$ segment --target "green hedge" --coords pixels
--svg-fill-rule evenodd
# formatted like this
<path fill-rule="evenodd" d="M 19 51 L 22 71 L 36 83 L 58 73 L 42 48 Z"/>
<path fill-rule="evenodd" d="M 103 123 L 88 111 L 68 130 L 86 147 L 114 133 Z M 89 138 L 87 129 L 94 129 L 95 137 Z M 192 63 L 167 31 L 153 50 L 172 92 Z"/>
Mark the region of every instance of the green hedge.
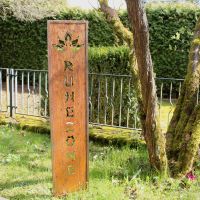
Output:
<path fill-rule="evenodd" d="M 178 4 L 159 4 L 157 5 L 150 5 L 146 8 L 149 25 L 150 39 L 150 46 L 154 68 L 157 77 L 168 77 L 181 78 L 185 77 L 188 60 L 188 55 L 190 47 L 190 44 L 194 29 L 195 25 L 200 14 L 200 8 L 192 6 L 189 4 L 182 5 Z M 124 24 L 128 26 L 127 19 L 127 13 L 122 13 L 121 18 Z"/>
<path fill-rule="evenodd" d="M 162 7 L 154 8 L 150 7 L 148 10 L 148 15 L 150 30 L 151 37 L 150 38 L 150 44 L 152 55 L 153 62 L 155 66 L 155 71 L 158 77 L 164 76 L 167 77 L 183 78 L 186 72 L 188 61 L 188 55 L 190 47 L 190 44 L 196 22 L 200 14 L 200 8 L 199 10 L 188 7 L 172 7 L 170 6 L 164 9 Z"/>
<path fill-rule="evenodd" d="M 47 19 L 37 21 L 29 22 L 22 22 L 17 20 L 13 17 L 10 17 L 5 20 L 0 19 L 0 47 L 1 51 L 0 58 L 0 67 L 26 68 L 37 69 L 47 69 Z M 57 16 L 56 19 L 74 19 L 79 20 L 84 19 L 89 21 L 89 44 L 92 48 L 92 46 L 110 46 L 116 43 L 115 38 L 111 25 L 107 23 L 105 19 L 102 14 L 95 11 L 91 12 L 87 12 L 75 9 L 76 10 L 70 10 Z"/>
<path fill-rule="evenodd" d="M 89 21 L 89 31 L 88 38 L 90 47 L 91 46 L 113 46 L 116 42 L 116 38 L 112 28 L 111 24 L 107 23 L 103 14 L 99 12 L 95 11 L 85 11 L 77 9 L 71 9 L 66 12 L 61 13 L 60 16 L 56 17 L 56 18 L 61 20 L 65 19 L 70 20 L 84 20 L 82 19 Z"/>
<path fill-rule="evenodd" d="M 89 50 L 89 68 L 90 72 L 102 73 L 121 74 L 129 74 L 130 72 L 130 67 L 128 63 L 130 49 L 125 46 L 121 46 L 119 47 L 90 47 Z"/>
<path fill-rule="evenodd" d="M 149 22 L 150 32 L 150 46 L 155 69 L 157 76 L 174 77 L 180 78 L 185 75 L 188 58 L 188 54 L 189 46 L 193 30 L 198 17 L 200 14 L 200 9 L 189 6 L 182 6 L 172 5 L 170 6 L 165 4 L 161 6 L 148 6 L 146 10 Z M 33 22 L 25 22 L 17 21 L 15 18 L 11 17 L 4 21 L 0 18 L 0 67 L 28 68 L 47 69 L 47 44 L 46 40 L 47 34 L 47 22 L 46 24 L 47 19 Z M 120 43 L 115 36 L 112 29 L 112 26 L 106 22 L 104 16 L 96 11 L 90 11 L 88 12 L 75 9 L 76 10 L 69 10 L 56 17 L 56 19 L 82 19 L 89 20 L 89 43 L 90 47 L 99 46 L 118 46 Z M 124 63 L 128 63 L 127 59 L 128 51 L 125 47 L 113 48 L 109 47 L 107 48 L 101 48 L 97 51 L 90 50 L 90 71 L 108 72 L 111 73 L 129 73 L 129 67 Z M 125 25 L 128 26 L 127 13 L 123 11 L 120 16 Z M 121 62 L 120 58 L 123 58 Z"/>

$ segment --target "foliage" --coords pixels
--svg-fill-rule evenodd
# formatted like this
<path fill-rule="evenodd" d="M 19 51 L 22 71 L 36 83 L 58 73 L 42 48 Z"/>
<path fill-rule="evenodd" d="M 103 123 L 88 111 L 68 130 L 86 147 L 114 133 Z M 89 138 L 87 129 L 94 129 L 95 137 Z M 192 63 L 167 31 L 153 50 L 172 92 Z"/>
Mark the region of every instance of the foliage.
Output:
<path fill-rule="evenodd" d="M 68 9 L 67 11 L 63 12 L 62 12 L 55 18 L 57 19 L 64 20 L 62 19 L 69 20 L 85 20 L 89 21 L 89 35 L 88 33 L 89 41 L 89 45 L 92 46 L 114 46 L 112 45 L 116 44 L 116 38 L 113 32 L 111 24 L 108 24 L 103 15 L 103 14 L 94 10 L 95 11 L 86 11 L 78 9 Z"/>
<path fill-rule="evenodd" d="M 5 20 L 0 19 L 0 49 L 4 50 L 0 55 L 0 66 L 7 67 L 19 68 L 42 69 L 47 69 L 47 19 L 30 22 L 18 21 L 15 17 L 10 17 Z M 111 26 L 107 24 L 102 15 L 95 12 L 91 12 L 87 13 L 76 9 L 74 10 L 70 10 L 65 13 L 61 13 L 56 19 L 84 19 L 89 20 L 90 24 L 89 36 L 89 40 L 90 46 L 95 46 L 113 44 L 114 42 L 114 35 Z M 115 53 L 110 47 L 107 51 Z M 117 53 L 123 50 L 117 50 Z M 93 58 L 95 57 L 93 52 L 92 54 Z M 111 63 L 110 59 L 107 63 Z M 98 63 L 96 59 L 93 63 L 95 62 Z M 95 56 L 99 58 L 99 55 Z M 104 33 L 111 33 L 107 34 Z"/>
<path fill-rule="evenodd" d="M 167 75 L 164 77 L 170 77 L 183 78 L 186 73 L 187 66 L 188 62 L 188 57 L 192 35 L 193 35 L 194 28 L 198 18 L 200 15 L 200 10 L 188 7 L 170 7 L 170 6 L 163 10 L 161 7 L 155 8 L 148 8 L 151 15 L 148 14 L 148 18 L 150 22 L 149 27 L 150 25 L 150 31 L 151 35 L 150 39 L 152 56 L 153 62 L 156 67 L 154 72 L 159 76 L 163 76 L 163 73 Z M 159 33 L 160 27 L 161 29 L 160 33 Z"/>
<path fill-rule="evenodd" d="M 168 178 L 163 179 L 154 171 L 150 168 L 146 151 L 144 148 L 134 149 L 127 147 L 118 148 L 111 146 L 104 146 L 93 143 L 90 143 L 90 169 L 89 173 L 90 181 L 88 190 L 70 194 L 67 199 L 82 199 L 83 200 L 95 199 L 102 200 L 107 199 L 111 200 L 132 199 L 152 199 L 156 200 L 163 199 L 168 200 L 189 199 L 198 199 L 199 195 L 199 177 L 196 181 L 190 182 L 186 180 L 181 181 Z M 28 200 L 33 199 L 43 200 L 52 199 L 52 194 L 51 195 L 52 185 L 51 158 L 50 154 L 51 150 L 50 143 L 50 139 L 48 135 L 42 135 L 31 132 L 24 131 L 7 126 L 1 126 L 0 129 L 0 187 L 0 196 L 15 200 L 20 199 Z M 197 170 L 195 174 L 199 175 L 199 170 Z M 59 199 L 66 199 L 65 197 Z"/>
<path fill-rule="evenodd" d="M 0 55 L 0 66 L 5 67 L 43 69 L 47 69 L 47 19 L 75 19 L 80 20 L 84 19 L 89 21 L 89 43 L 90 47 L 99 46 L 117 46 L 122 44 L 122 41 L 119 41 L 112 30 L 112 25 L 107 23 L 102 13 L 95 11 L 84 11 L 76 9 L 62 11 L 57 17 L 51 17 L 35 21 L 20 21 L 12 16 L 8 16 L 6 20 L 0 19 L 0 48 L 2 52 Z M 147 10 L 150 32 L 150 44 L 153 61 L 157 77 L 161 76 L 181 78 L 186 74 L 186 67 L 188 60 L 188 54 L 190 42 L 195 24 L 200 13 L 199 7 L 190 6 L 189 4 L 184 5 L 174 4 L 162 4 L 154 5 L 151 4 L 147 6 Z M 108 47 L 108 49 L 102 47 L 101 49 L 90 50 L 90 59 L 89 63 L 90 67 L 90 71 L 94 69 L 94 72 L 107 72 L 111 73 L 116 72 L 119 74 L 125 73 L 129 73 L 129 66 L 124 64 L 128 62 L 128 49 L 125 50 L 125 47 L 115 48 Z M 129 26 L 126 12 L 121 12 L 120 17 L 125 25 Z M 123 61 L 118 61 L 120 57 Z"/>
<path fill-rule="evenodd" d="M 0 5 L 0 17 L 4 19 L 5 19 L 9 16 L 13 16 L 17 19 L 23 21 L 32 21 L 42 19 L 46 17 L 53 16 L 57 15 L 57 14 L 65 8 L 66 4 L 65 0 L 16 0 L 1 0 Z"/>
<path fill-rule="evenodd" d="M 146 8 L 147 15 L 149 24 L 150 38 L 150 48 L 153 62 L 154 66 L 154 71 L 157 77 L 167 77 L 182 78 L 185 76 L 188 62 L 188 57 L 190 46 L 191 39 L 193 34 L 194 28 L 198 18 L 200 15 L 200 8 L 195 6 L 191 4 L 177 4 L 149 4 Z M 127 19 L 127 13 L 121 13 L 121 19 L 126 26 L 128 26 Z"/>
<path fill-rule="evenodd" d="M 129 50 L 126 46 L 114 47 L 110 47 L 112 46 L 108 47 L 93 47 L 89 48 L 89 62 L 90 70 L 91 72 L 102 73 L 121 74 L 129 74 L 130 72 L 130 67 L 128 63 L 129 55 Z"/>

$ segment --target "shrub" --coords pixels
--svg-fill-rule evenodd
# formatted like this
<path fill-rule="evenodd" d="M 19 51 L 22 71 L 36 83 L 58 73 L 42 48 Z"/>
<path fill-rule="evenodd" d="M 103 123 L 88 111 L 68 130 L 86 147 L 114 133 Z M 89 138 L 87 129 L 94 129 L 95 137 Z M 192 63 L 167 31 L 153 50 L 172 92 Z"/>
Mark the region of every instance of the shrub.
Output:
<path fill-rule="evenodd" d="M 47 69 L 47 19 L 73 19 L 80 20 L 84 19 L 89 21 L 89 46 L 97 49 L 93 50 L 91 48 L 89 57 L 90 71 L 109 73 L 129 73 L 128 60 L 128 51 L 125 47 L 113 48 L 110 47 L 106 48 L 105 47 L 97 48 L 94 46 L 117 46 L 121 44 L 113 32 L 111 24 L 107 23 L 102 13 L 95 11 L 83 11 L 76 9 L 63 11 L 55 17 L 51 17 L 35 21 L 20 21 L 12 16 L 7 17 L 6 20 L 0 19 L 0 47 L 1 51 L 0 58 L 0 66 L 3 67 L 24 68 L 41 69 Z M 149 4 L 146 9 L 149 23 L 150 37 L 150 45 L 155 71 L 157 77 L 168 77 L 181 78 L 185 76 L 188 59 L 188 54 L 190 42 L 195 24 L 200 14 L 200 8 L 198 7 L 190 6 L 190 4 L 183 5 L 175 4 L 165 4 L 153 5 Z M 126 12 L 120 13 L 120 17 L 125 25 L 129 26 Z"/>
<path fill-rule="evenodd" d="M 102 73 L 121 74 L 129 74 L 130 72 L 130 68 L 128 64 L 129 54 L 129 48 L 125 46 L 122 46 L 118 47 L 93 47 L 89 48 L 89 68 L 90 72 Z"/>

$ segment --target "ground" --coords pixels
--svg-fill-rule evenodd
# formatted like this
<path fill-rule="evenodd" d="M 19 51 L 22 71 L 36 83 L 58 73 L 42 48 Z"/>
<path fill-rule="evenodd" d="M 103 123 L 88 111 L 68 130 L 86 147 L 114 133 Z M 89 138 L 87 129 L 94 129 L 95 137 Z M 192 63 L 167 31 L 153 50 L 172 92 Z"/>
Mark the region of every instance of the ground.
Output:
<path fill-rule="evenodd" d="M 200 178 L 195 181 L 181 181 L 159 177 L 156 172 L 149 167 L 145 146 L 141 146 L 136 149 L 125 146 L 121 147 L 101 145 L 90 142 L 90 182 L 88 190 L 72 194 L 62 199 L 79 200 L 121 200 L 136 199 L 143 200 L 148 199 L 155 200 L 159 199 L 170 200 L 181 199 L 196 200 L 200 199 L 200 193 L 199 189 L 200 183 Z M 54 199 L 51 194 L 52 184 L 51 175 L 50 138 L 48 134 L 42 134 L 26 131 L 5 125 L 0 127 L 0 196 L 10 199 L 21 200 L 25 199 L 29 200 L 34 199 L 39 200 Z M 200 172 L 197 170 L 197 176 L 200 177 Z"/>

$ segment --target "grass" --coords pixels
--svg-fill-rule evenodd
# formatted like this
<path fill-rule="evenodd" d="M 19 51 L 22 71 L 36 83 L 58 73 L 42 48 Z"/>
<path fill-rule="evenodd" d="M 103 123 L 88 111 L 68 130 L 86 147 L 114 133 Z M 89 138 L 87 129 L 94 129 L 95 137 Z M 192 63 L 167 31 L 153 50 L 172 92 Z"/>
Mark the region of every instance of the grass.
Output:
<path fill-rule="evenodd" d="M 168 100 L 164 100 L 161 105 L 160 108 L 159 112 L 160 116 L 160 120 L 162 129 L 165 133 L 167 130 L 167 128 L 171 118 L 172 117 L 175 106 L 175 102 L 174 101 L 172 105 L 171 105 Z"/>
<path fill-rule="evenodd" d="M 0 118 L 0 124 L 3 124 L 14 123 L 20 128 L 42 133 L 50 133 L 50 123 L 48 118 L 44 118 L 38 117 L 15 114 L 14 119 L 10 119 L 8 113 L 1 113 Z M 172 104 L 167 100 L 163 100 L 160 106 L 159 113 L 161 123 L 161 127 L 165 133 L 167 129 L 167 127 L 171 118 L 172 117 L 175 106 L 175 100 L 173 100 L 173 104 Z M 110 127 L 106 127 L 101 128 L 104 130 L 101 130 L 98 128 L 90 126 L 90 128 L 94 129 L 94 131 L 91 131 L 91 137 L 98 139 L 98 138 L 105 133 L 105 137 L 101 138 L 104 139 L 108 137 L 108 138 L 109 140 L 116 136 L 114 135 L 118 135 L 121 133 L 125 133 L 119 136 L 123 138 L 126 134 L 130 134 L 130 131 L 126 128 L 124 132 L 123 129 L 117 129 Z M 112 135 L 112 138 L 108 136 Z"/>
<path fill-rule="evenodd" d="M 127 129 L 109 127 L 101 126 L 94 126 L 90 125 L 89 128 L 89 132 L 90 140 L 105 144 L 105 143 L 119 146 L 127 144 L 133 147 L 142 146 L 146 145 L 145 144 L 145 143 L 142 136 L 141 136 L 140 132 Z M 0 125 L 11 124 L 16 125 L 14 126 L 23 129 L 28 130 L 37 133 L 43 133 L 50 134 L 50 123 L 48 119 L 46 119 L 38 117 L 28 116 L 24 116 L 16 114 L 14 119 L 8 117 L 4 114 L 1 113 L 0 120 Z"/>
<path fill-rule="evenodd" d="M 76 193 L 71 194 L 67 197 L 63 197 L 63 199 L 76 200 L 124 200 L 133 199 L 146 200 L 144 199 L 158 200 L 162 199 L 167 200 L 185 199 L 190 200 L 200 199 L 200 192 L 199 188 L 200 184 L 200 179 L 193 182 L 173 180 L 174 179 L 159 177 L 157 173 L 150 168 L 145 148 L 143 147 L 136 149 L 130 148 L 126 146 L 119 148 L 111 146 L 103 146 L 90 142 L 90 173 L 89 189 L 85 191 L 81 191 Z M 52 188 L 51 171 L 51 163 L 50 150 L 51 148 L 49 135 L 43 135 L 18 129 L 6 125 L 4 126 L 0 126 L 0 196 L 10 199 L 21 200 L 25 199 L 30 200 L 42 200 L 51 199 L 56 200 L 51 193 Z M 196 175 L 200 175 L 199 170 Z"/>

